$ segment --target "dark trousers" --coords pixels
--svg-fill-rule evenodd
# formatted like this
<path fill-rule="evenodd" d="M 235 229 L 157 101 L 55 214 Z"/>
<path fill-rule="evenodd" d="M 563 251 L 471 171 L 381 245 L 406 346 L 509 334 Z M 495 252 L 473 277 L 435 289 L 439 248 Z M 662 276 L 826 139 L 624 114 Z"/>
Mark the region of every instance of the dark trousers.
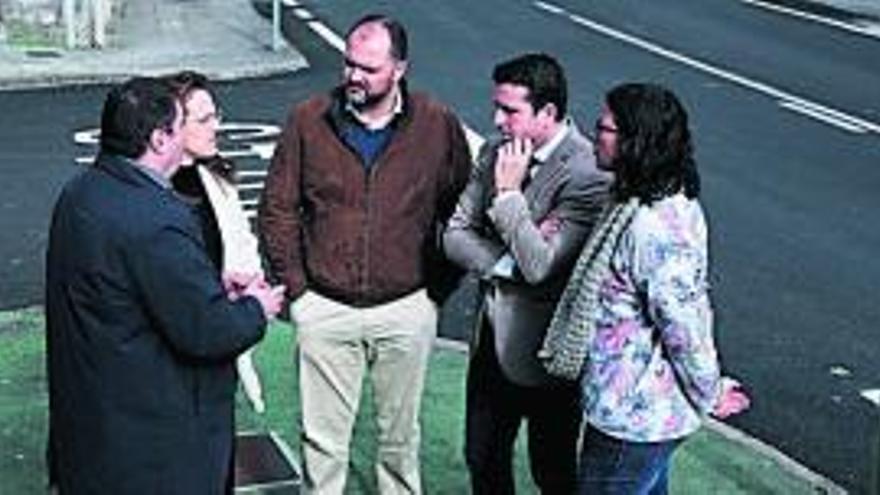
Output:
<path fill-rule="evenodd" d="M 574 493 L 576 485 L 577 444 L 581 415 L 578 399 L 578 390 L 575 384 L 562 384 L 545 387 L 528 387 L 512 383 L 501 371 L 494 348 L 494 336 L 486 324 L 476 354 L 472 357 L 468 371 L 467 384 L 465 455 L 470 472 L 473 495 L 497 494 L 503 495 L 516 493 L 512 468 L 513 450 L 520 424 L 525 418 L 528 430 L 528 446 L 531 474 L 543 495 L 568 495 Z"/>
<path fill-rule="evenodd" d="M 671 458 L 676 448 L 681 442 L 677 440 L 653 443 L 630 442 L 611 437 L 588 425 L 585 430 L 580 468 L 579 493 L 583 495 L 666 495 L 668 491 L 668 471 Z"/>

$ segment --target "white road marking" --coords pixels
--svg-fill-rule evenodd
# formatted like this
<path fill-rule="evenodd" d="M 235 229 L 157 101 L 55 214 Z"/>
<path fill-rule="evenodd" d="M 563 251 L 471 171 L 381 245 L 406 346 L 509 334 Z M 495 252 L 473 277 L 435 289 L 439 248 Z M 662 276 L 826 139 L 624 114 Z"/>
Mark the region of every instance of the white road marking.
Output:
<path fill-rule="evenodd" d="M 866 132 L 866 128 L 850 122 L 846 120 L 840 119 L 809 106 L 794 102 L 788 101 L 779 101 L 780 106 L 822 122 L 828 124 L 832 125 L 849 132 L 863 134 Z"/>
<path fill-rule="evenodd" d="M 240 144 L 237 150 L 221 150 L 220 154 L 229 158 L 254 157 L 268 161 L 272 157 L 276 144 L 276 140 L 281 130 L 279 126 L 273 124 L 254 122 L 223 122 L 218 129 L 218 133 L 223 134 L 226 139 Z M 90 146 L 95 146 L 99 144 L 100 128 L 90 128 L 73 132 L 73 140 L 77 145 Z M 94 155 L 76 157 L 74 160 L 77 165 L 88 165 L 94 161 Z"/>
<path fill-rule="evenodd" d="M 247 149 L 237 150 L 221 150 L 220 155 L 227 158 L 240 158 L 255 157 L 267 161 L 271 159 L 275 148 L 275 143 L 254 143 L 247 145 Z M 74 160 L 77 165 L 88 165 L 94 162 L 95 155 L 78 156 Z M 239 175 L 250 174 L 260 174 L 265 175 L 266 171 L 243 171 L 238 173 Z"/>
<path fill-rule="evenodd" d="M 871 402 L 880 408 L 880 389 L 869 389 L 861 391 L 860 395 L 865 399 Z"/>
<path fill-rule="evenodd" d="M 240 178 L 253 177 L 264 177 L 268 174 L 266 170 L 241 170 L 236 173 Z"/>
<path fill-rule="evenodd" d="M 236 187 L 239 191 L 243 191 L 254 190 L 258 191 L 262 190 L 264 186 L 264 182 L 260 181 L 261 182 L 253 182 L 243 183 L 245 182 L 238 183 Z"/>
<path fill-rule="evenodd" d="M 83 145 L 88 144 L 98 144 L 99 132 L 100 130 L 97 128 L 91 128 L 93 129 L 88 129 L 77 131 L 74 134 L 73 139 L 75 143 Z"/>
<path fill-rule="evenodd" d="M 270 160 L 274 153 L 276 146 L 276 142 L 269 142 L 267 143 L 254 143 L 250 145 L 252 151 L 258 154 L 262 159 L 266 160 Z"/>
<path fill-rule="evenodd" d="M 763 9 L 822 24 L 851 32 L 857 34 L 876 38 L 880 39 L 880 24 L 872 27 L 863 26 L 818 15 L 758 0 L 740 0 L 742 3 Z"/>
<path fill-rule="evenodd" d="M 540 1 L 538 1 L 533 4 L 537 7 L 551 13 L 559 15 L 563 15 L 566 13 L 564 9 L 560 7 L 547 3 Z"/>
<path fill-rule="evenodd" d="M 789 103 L 807 109 L 824 114 L 830 118 L 845 122 L 855 127 L 859 127 L 863 129 L 863 132 L 870 130 L 864 126 L 864 120 L 850 115 L 846 113 L 805 100 L 790 100 Z"/>
<path fill-rule="evenodd" d="M 270 160 L 273 155 L 276 143 L 271 142 L 269 143 L 247 143 L 247 149 L 238 150 L 222 151 L 220 153 L 223 157 L 233 158 L 248 157 L 255 156 L 263 160 Z"/>
<path fill-rule="evenodd" d="M 282 4 L 285 6 L 290 7 L 296 7 L 300 6 L 300 3 L 296 0 L 282 0 Z"/>
<path fill-rule="evenodd" d="M 294 14 L 300 19 L 303 20 L 310 20 L 314 19 L 314 18 L 310 12 L 304 8 L 300 7 L 293 9 Z"/>
<path fill-rule="evenodd" d="M 272 124 L 253 122 L 225 122 L 220 125 L 218 130 L 222 133 L 228 134 L 228 138 L 235 141 L 242 140 L 271 139 L 276 137 L 280 134 L 281 130 L 279 126 Z"/>
<path fill-rule="evenodd" d="M 792 110 L 797 106 L 799 111 L 808 108 L 815 114 L 824 114 L 827 118 L 822 121 L 830 123 L 831 116 L 835 116 L 839 120 L 846 120 L 851 129 L 861 128 L 850 132 L 872 132 L 880 135 L 880 124 L 861 118 L 793 94 L 770 85 L 735 73 L 689 56 L 674 51 L 633 35 L 629 34 L 576 14 L 572 14 L 560 7 L 544 2 L 534 2 L 534 6 L 549 13 L 562 16 L 581 26 L 604 35 L 642 49 L 663 58 L 677 62 L 730 82 L 782 101 L 789 103 L 783 107 Z M 844 128 L 836 124 L 840 128 Z"/>
<path fill-rule="evenodd" d="M 343 53 L 345 49 L 345 44 L 344 40 L 324 24 L 319 21 L 311 21 L 306 24 L 317 34 L 334 48 Z"/>
<path fill-rule="evenodd" d="M 841 377 L 848 377 L 852 375 L 852 371 L 844 366 L 840 365 L 835 365 L 830 367 L 829 371 L 832 376 Z"/>

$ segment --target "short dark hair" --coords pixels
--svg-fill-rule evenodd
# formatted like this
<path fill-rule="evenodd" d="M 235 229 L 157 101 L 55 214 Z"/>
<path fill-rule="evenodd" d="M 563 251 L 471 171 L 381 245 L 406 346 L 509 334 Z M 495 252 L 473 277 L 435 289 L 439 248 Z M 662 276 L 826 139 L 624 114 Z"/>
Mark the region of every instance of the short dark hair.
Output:
<path fill-rule="evenodd" d="M 346 34 L 346 40 L 350 37 L 353 32 L 362 26 L 368 24 L 377 23 L 383 26 L 389 35 L 391 56 L 398 61 L 406 61 L 408 56 L 408 38 L 406 30 L 400 22 L 393 18 L 383 14 L 371 13 L 362 17 L 353 24 Z"/>
<path fill-rule="evenodd" d="M 556 59 L 549 55 L 542 53 L 530 53 L 502 62 L 494 67 L 492 77 L 495 84 L 513 84 L 527 88 L 529 93 L 527 99 L 536 112 L 549 103 L 553 103 L 557 110 L 556 121 L 562 120 L 567 112 L 567 83 L 563 68 Z"/>
<path fill-rule="evenodd" d="M 606 104 L 613 117 L 617 130 L 617 152 L 613 166 L 615 174 L 614 192 L 616 199 L 622 200 L 637 196 L 645 204 L 682 192 L 689 198 L 698 198 L 700 191 L 700 180 L 694 158 L 687 113 L 680 101 L 671 91 L 659 85 L 642 83 L 628 83 L 614 87 L 606 96 Z"/>
<path fill-rule="evenodd" d="M 154 129 L 171 129 L 177 114 L 176 99 L 169 86 L 160 79 L 144 77 L 136 77 L 111 89 L 104 102 L 101 119 L 100 148 L 104 152 L 120 155 L 130 158 L 138 158 L 145 153 Z"/>

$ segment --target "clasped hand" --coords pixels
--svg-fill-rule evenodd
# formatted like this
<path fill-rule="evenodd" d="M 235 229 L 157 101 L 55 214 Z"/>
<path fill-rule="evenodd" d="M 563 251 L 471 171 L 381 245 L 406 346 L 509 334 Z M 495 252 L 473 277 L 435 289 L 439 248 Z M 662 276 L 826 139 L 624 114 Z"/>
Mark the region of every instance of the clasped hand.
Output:
<path fill-rule="evenodd" d="M 284 300 L 285 286 L 281 285 L 271 286 L 260 273 L 247 273 L 230 271 L 223 274 L 222 282 L 228 298 L 233 301 L 245 296 L 252 296 L 259 302 L 267 319 L 275 317 L 281 311 Z"/>

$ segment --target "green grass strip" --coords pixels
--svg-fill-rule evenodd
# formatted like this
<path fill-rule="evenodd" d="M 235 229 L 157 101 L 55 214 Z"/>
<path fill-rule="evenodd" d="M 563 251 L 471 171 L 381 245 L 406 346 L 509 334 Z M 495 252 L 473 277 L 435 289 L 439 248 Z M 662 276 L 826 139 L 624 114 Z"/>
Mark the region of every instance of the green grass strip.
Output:
<path fill-rule="evenodd" d="M 43 316 L 39 309 L 0 312 L 0 478 L 4 494 L 45 494 L 45 470 L 44 455 L 47 409 Z M 771 459 L 704 429 L 685 443 L 675 456 L 671 479 L 671 493 L 676 494 L 812 494 L 816 491 L 806 482 L 786 472 Z M 423 405 L 422 424 L 422 461 L 424 485 L 428 494 L 463 494 L 469 491 L 467 473 L 463 458 L 464 391 L 466 356 L 456 351 L 436 349 L 432 358 Z M 296 377 L 293 349 L 294 332 L 288 324 L 274 323 L 254 354 L 262 378 L 267 409 L 263 416 L 254 414 L 241 394 L 237 398 L 239 431 L 277 431 L 296 452 L 298 444 Z M 347 494 L 376 494 L 374 468 L 375 427 L 371 419 L 371 398 L 367 382 L 353 442 Z M 537 493 L 530 478 L 525 455 L 525 439 L 520 437 L 515 462 L 519 494 Z"/>

